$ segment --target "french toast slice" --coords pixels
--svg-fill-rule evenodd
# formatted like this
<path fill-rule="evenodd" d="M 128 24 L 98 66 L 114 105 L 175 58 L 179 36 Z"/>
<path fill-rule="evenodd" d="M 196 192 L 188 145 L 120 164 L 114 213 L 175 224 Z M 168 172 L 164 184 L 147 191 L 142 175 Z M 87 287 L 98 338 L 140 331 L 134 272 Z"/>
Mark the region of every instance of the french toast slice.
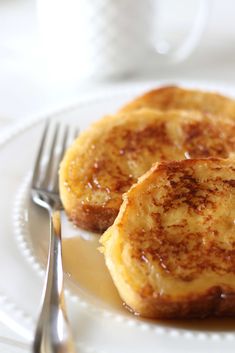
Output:
<path fill-rule="evenodd" d="M 124 200 L 114 224 L 106 231 L 100 239 L 107 266 L 120 295 L 129 308 L 134 312 L 142 316 L 152 318 L 203 318 L 209 316 L 235 316 L 235 159 L 207 159 L 187 160 L 156 163 L 124 196 Z"/>
<path fill-rule="evenodd" d="M 212 156 L 226 158 L 235 150 L 235 122 L 230 120 L 216 118 L 210 115 L 197 112 L 177 111 L 162 112 L 157 110 L 143 109 L 138 111 L 106 117 L 92 125 L 87 131 L 83 132 L 67 151 L 60 167 L 60 191 L 61 199 L 68 217 L 78 226 L 96 232 L 101 232 L 107 229 L 115 220 L 122 202 L 122 196 L 137 180 L 143 174 L 157 161 L 170 160 L 179 160 L 187 158 L 196 158 Z"/>
<path fill-rule="evenodd" d="M 235 100 L 232 99 L 213 92 L 208 92 L 190 89 L 186 89 L 175 86 L 165 86 L 150 91 L 135 99 L 131 102 L 125 105 L 121 110 L 121 112 L 128 112 L 139 109 L 144 108 L 149 108 L 162 110 L 164 111 L 173 109 L 188 110 L 193 110 L 200 111 L 204 113 L 210 113 L 214 114 L 218 116 L 224 116 L 228 118 L 235 119 Z"/>

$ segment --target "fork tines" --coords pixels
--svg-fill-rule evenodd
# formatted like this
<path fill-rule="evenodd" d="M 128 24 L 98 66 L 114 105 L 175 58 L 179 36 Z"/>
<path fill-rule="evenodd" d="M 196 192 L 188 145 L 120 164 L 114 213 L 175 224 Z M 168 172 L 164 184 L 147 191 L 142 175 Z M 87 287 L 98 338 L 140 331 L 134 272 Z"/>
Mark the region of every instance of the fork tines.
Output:
<path fill-rule="evenodd" d="M 59 165 L 67 148 L 74 138 L 79 134 L 77 128 L 72 134 L 71 129 L 68 125 L 61 124 L 57 122 L 51 122 L 47 119 L 44 129 L 35 165 L 32 181 L 32 187 L 37 188 L 44 189 L 53 192 L 58 193 L 58 175 Z M 74 127 L 72 130 L 74 131 Z"/>

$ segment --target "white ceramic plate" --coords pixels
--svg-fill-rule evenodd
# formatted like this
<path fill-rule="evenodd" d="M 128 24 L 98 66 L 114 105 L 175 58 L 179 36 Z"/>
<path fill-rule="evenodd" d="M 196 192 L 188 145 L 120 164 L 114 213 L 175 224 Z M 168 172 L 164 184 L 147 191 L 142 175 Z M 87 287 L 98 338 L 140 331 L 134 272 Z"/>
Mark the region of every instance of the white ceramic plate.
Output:
<path fill-rule="evenodd" d="M 67 272 L 71 270 L 76 272 L 77 282 L 71 275 L 66 274 L 66 295 L 69 314 L 79 353 L 93 352 L 98 353 L 164 352 L 199 352 L 203 353 L 208 351 L 219 352 L 223 350 L 227 352 L 233 352 L 235 341 L 235 320 L 177 321 L 154 322 L 138 318 L 129 313 L 122 305 L 103 262 L 102 256 L 97 252 L 97 236 L 76 230 L 70 233 L 69 226 L 64 233 L 66 237 L 64 242 L 65 268 Z M 31 341 L 38 313 L 43 281 L 47 250 L 48 236 L 48 219 L 44 211 L 31 204 L 29 197 L 29 181 L 35 155 L 43 126 L 44 117 L 22 125 L 16 129 L 8 136 L 2 139 L 0 146 L 0 163 L 1 167 L 0 182 L 0 193 L 1 197 L 0 210 L 1 217 L 0 228 L 0 319 L 10 326 L 25 339 Z M 69 108 L 52 115 L 50 119 L 75 125 L 82 129 L 88 126 L 93 120 L 99 119 L 102 115 L 115 112 L 120 106 L 138 94 L 150 88 L 151 84 L 142 84 L 114 89 L 96 95 L 79 102 L 75 107 Z M 235 88 L 216 86 L 204 84 L 183 84 L 188 86 L 205 89 L 213 89 L 235 97 Z"/>

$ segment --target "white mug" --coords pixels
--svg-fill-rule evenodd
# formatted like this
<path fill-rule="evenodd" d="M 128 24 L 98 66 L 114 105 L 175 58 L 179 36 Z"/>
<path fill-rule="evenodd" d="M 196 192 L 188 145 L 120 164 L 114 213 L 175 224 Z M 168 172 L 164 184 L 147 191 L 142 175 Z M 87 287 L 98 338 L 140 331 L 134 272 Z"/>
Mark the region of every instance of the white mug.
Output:
<path fill-rule="evenodd" d="M 208 0 L 198 0 L 198 4 L 194 19 L 186 37 L 181 42 L 177 48 L 171 49 L 169 45 L 162 45 L 163 41 L 159 40 L 158 25 L 159 12 L 157 0 L 38 0 L 38 14 L 41 36 L 46 58 L 52 70 L 56 70 L 58 75 L 71 76 L 81 78 L 106 78 L 115 77 L 120 78 L 130 74 L 135 74 L 144 70 L 150 59 L 160 63 L 171 63 L 183 60 L 188 57 L 199 42 L 205 26 L 208 11 Z M 190 0 L 185 4 L 190 6 Z"/>

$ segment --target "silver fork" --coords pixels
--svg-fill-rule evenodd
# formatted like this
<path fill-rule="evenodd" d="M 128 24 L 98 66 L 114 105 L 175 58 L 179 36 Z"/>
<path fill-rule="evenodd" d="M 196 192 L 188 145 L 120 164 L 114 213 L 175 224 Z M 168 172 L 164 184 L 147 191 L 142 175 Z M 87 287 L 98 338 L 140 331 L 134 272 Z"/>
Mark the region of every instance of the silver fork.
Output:
<path fill-rule="evenodd" d="M 53 133 L 52 142 L 50 146 L 48 159 L 43 168 L 43 163 L 46 152 L 46 144 L 49 139 L 48 133 L 50 126 L 47 121 L 44 131 L 36 160 L 32 179 L 31 190 L 31 195 L 33 202 L 47 210 L 50 218 L 50 232 L 49 251 L 43 297 L 42 309 L 38 321 L 32 349 L 33 353 L 68 353 L 75 352 L 74 344 L 71 333 L 64 303 L 63 280 L 63 273 L 61 247 L 61 237 L 60 214 L 62 207 L 59 195 L 58 186 L 58 174 L 59 164 L 64 154 L 67 144 L 69 136 L 69 127 L 63 128 L 57 124 Z"/>

